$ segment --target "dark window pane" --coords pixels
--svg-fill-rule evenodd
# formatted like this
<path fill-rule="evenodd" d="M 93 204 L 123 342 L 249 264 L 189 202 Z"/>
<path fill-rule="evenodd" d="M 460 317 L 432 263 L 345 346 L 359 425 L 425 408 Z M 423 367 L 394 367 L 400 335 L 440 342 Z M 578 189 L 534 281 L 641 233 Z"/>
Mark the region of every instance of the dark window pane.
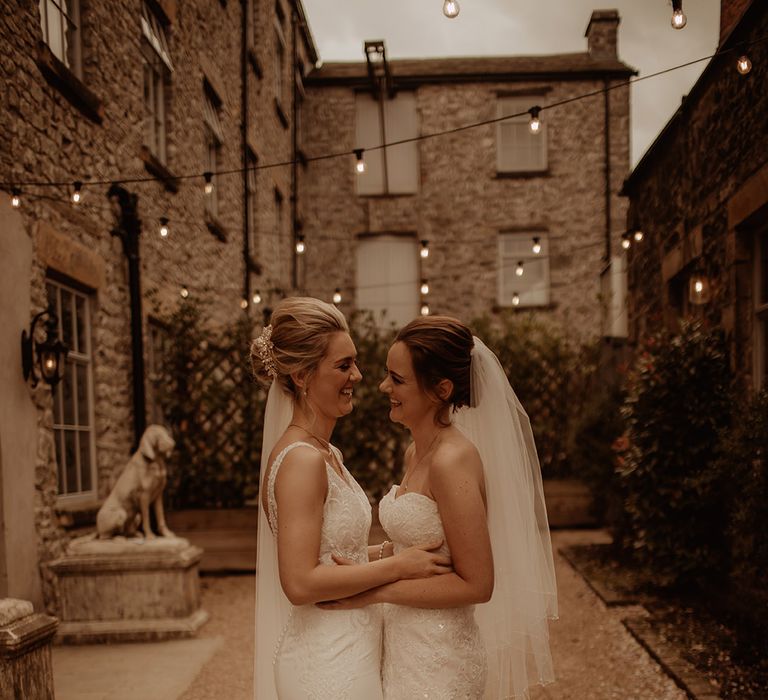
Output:
<path fill-rule="evenodd" d="M 62 340 L 69 348 L 74 349 L 72 327 L 73 322 L 72 307 L 72 293 L 63 289 L 61 291 L 61 313 L 60 315 L 62 327 Z"/>
<path fill-rule="evenodd" d="M 73 363 L 68 363 L 65 368 L 61 385 L 61 389 L 63 404 L 63 424 L 68 425 L 75 425 L 74 395 L 74 390 L 73 383 L 76 365 Z"/>
<path fill-rule="evenodd" d="M 56 456 L 58 468 L 58 487 L 59 493 L 64 493 L 65 485 L 65 481 L 64 477 L 65 471 L 63 441 L 63 430 L 54 430 L 54 439 L 56 452 Z"/>
<path fill-rule="evenodd" d="M 76 351 L 85 355 L 88 351 L 88 346 L 86 336 L 86 309 L 85 307 L 86 301 L 85 297 L 78 295 L 75 297 L 76 311 Z"/>
<path fill-rule="evenodd" d="M 87 373 L 87 366 L 78 362 L 75 366 L 76 373 L 77 417 L 77 425 L 82 426 L 88 426 L 90 423 L 89 417 Z"/>
<path fill-rule="evenodd" d="M 88 491 L 92 489 L 90 450 L 90 446 L 89 433 L 80 431 L 79 436 L 80 459 L 81 481 L 81 491 Z"/>
<path fill-rule="evenodd" d="M 49 306 L 52 306 L 56 311 L 58 306 L 57 299 L 57 291 L 55 286 L 49 283 L 45 285 L 46 287 L 47 298 Z"/>
<path fill-rule="evenodd" d="M 74 431 L 66 430 L 64 434 L 66 470 L 66 493 L 74 493 L 78 491 L 77 474 L 77 456 L 76 435 Z"/>
<path fill-rule="evenodd" d="M 53 395 L 53 404 L 54 420 L 54 424 L 61 425 L 63 416 L 62 415 L 62 397 L 63 391 L 55 391 Z"/>

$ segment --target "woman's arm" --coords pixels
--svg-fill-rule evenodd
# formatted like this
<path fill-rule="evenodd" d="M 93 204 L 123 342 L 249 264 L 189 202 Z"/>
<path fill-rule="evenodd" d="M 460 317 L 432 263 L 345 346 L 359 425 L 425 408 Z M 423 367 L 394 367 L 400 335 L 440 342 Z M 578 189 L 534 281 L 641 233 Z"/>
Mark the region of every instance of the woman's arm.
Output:
<path fill-rule="evenodd" d="M 429 576 L 450 571 L 448 558 L 425 550 L 437 548 L 441 543 L 430 543 L 422 547 L 411 548 L 400 555 L 358 566 L 343 567 L 318 564 L 324 504 L 327 488 L 326 467 L 321 454 L 309 448 L 297 447 L 287 455 L 275 480 L 275 496 L 278 507 L 278 561 L 281 584 L 286 595 L 293 604 L 300 605 L 349 596 L 386 583 L 414 576 Z"/>
<path fill-rule="evenodd" d="M 430 469 L 429 479 L 430 489 L 437 502 L 451 556 L 454 573 L 425 579 L 397 581 L 360 594 L 351 599 L 321 604 L 330 609 L 346 609 L 378 602 L 394 603 L 413 607 L 434 608 L 451 608 L 489 601 L 493 590 L 493 560 L 486 519 L 486 511 L 482 491 L 482 463 L 473 445 L 443 449 L 436 454 Z"/>

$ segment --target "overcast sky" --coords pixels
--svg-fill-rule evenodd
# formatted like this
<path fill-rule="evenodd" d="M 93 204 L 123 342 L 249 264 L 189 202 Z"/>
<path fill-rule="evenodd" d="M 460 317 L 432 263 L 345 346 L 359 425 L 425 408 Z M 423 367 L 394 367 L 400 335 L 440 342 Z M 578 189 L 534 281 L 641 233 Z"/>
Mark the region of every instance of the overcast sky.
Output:
<path fill-rule="evenodd" d="M 388 58 L 537 54 L 586 51 L 585 30 L 593 9 L 617 8 L 621 17 L 619 32 L 619 58 L 639 71 L 642 76 L 709 55 L 716 49 L 719 33 L 719 0 L 687 0 L 682 4 L 689 22 L 683 30 L 671 29 L 671 0 L 619 0 L 599 3 L 588 0 L 461 0 L 461 13 L 451 21 L 442 15 L 442 0 L 303 0 L 309 23 L 322 61 L 363 60 L 363 42 L 367 39 L 385 39 Z M 674 112 L 707 63 L 701 63 L 638 83 L 632 89 L 632 164 L 636 163 Z"/>

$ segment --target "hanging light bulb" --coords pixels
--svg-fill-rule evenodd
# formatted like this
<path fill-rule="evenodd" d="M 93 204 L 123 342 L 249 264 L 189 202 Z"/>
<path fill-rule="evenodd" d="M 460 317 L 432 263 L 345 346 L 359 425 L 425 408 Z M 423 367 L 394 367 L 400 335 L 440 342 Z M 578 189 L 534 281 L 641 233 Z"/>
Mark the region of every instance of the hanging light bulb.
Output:
<path fill-rule="evenodd" d="M 180 291 L 180 295 L 183 299 L 187 299 L 189 296 L 189 291 L 187 287 L 183 285 Z"/>
<path fill-rule="evenodd" d="M 240 307 L 241 309 L 246 310 L 248 307 L 248 300 L 244 298 L 240 300 Z"/>
<path fill-rule="evenodd" d="M 460 7 L 457 0 L 444 0 L 443 7 L 443 14 L 448 18 L 452 19 L 457 17 L 460 11 Z"/>
<path fill-rule="evenodd" d="M 79 181 L 73 182 L 73 192 L 71 196 L 71 200 L 73 204 L 79 204 L 82 199 L 82 189 L 83 183 Z"/>
<path fill-rule="evenodd" d="M 513 292 L 512 298 L 512 302 L 513 306 L 518 306 L 520 303 L 520 297 L 518 293 L 517 292 Z"/>
<path fill-rule="evenodd" d="M 205 180 L 204 191 L 206 195 L 212 195 L 214 188 L 213 179 L 213 173 L 209 171 L 203 174 L 204 180 Z"/>
<path fill-rule="evenodd" d="M 296 253 L 301 256 L 305 252 L 306 248 L 305 240 L 303 235 L 298 235 L 297 240 L 295 246 Z"/>
<path fill-rule="evenodd" d="M 366 164 L 364 160 L 363 155 L 364 149 L 355 149 L 354 152 L 356 159 L 356 171 L 358 174 L 362 174 L 366 172 Z"/>
<path fill-rule="evenodd" d="M 11 203 L 13 208 L 19 208 L 21 204 L 21 189 L 16 187 L 15 186 L 12 190 Z"/>
<path fill-rule="evenodd" d="M 708 303 L 711 297 L 711 285 L 707 276 L 700 271 L 696 271 L 689 280 L 689 303 L 696 305 L 700 305 Z"/>
<path fill-rule="evenodd" d="M 259 290 L 255 291 L 252 297 L 252 301 L 254 305 L 257 305 L 261 303 L 262 299 Z"/>
<path fill-rule="evenodd" d="M 537 255 L 541 253 L 541 249 L 540 238 L 538 237 L 534 237 L 533 240 L 532 252 Z"/>
<path fill-rule="evenodd" d="M 427 240 L 421 240 L 420 243 L 421 244 L 420 255 L 423 260 L 429 257 L 429 246 Z"/>
<path fill-rule="evenodd" d="M 333 297 L 333 304 L 337 304 L 341 303 L 342 299 L 341 289 L 337 287 L 334 292 Z"/>
<path fill-rule="evenodd" d="M 747 75 L 751 71 L 752 67 L 752 63 L 748 56 L 743 55 L 737 59 L 737 68 L 738 72 L 742 75 Z"/>
<path fill-rule="evenodd" d="M 429 294 L 429 285 L 427 280 L 426 279 L 422 279 L 420 289 L 422 295 L 425 295 Z"/>
<path fill-rule="evenodd" d="M 626 250 L 630 248 L 631 244 L 631 239 L 628 233 L 626 231 L 623 235 L 622 233 L 622 238 L 621 242 L 622 248 Z"/>
<path fill-rule="evenodd" d="M 428 316 L 430 312 L 430 310 L 429 306 L 427 302 L 423 302 L 421 306 L 420 312 L 422 316 Z"/>
<path fill-rule="evenodd" d="M 673 28 L 679 30 L 684 28 L 687 23 L 687 18 L 682 9 L 682 0 L 672 0 L 673 12 L 671 20 L 671 24 Z"/>
<path fill-rule="evenodd" d="M 541 133 L 541 121 L 539 117 L 540 109 L 542 109 L 538 106 L 535 106 L 529 109 L 530 118 L 529 125 L 529 129 L 532 134 L 537 134 Z"/>
<path fill-rule="evenodd" d="M 642 230 L 638 229 L 637 228 L 634 232 L 633 236 L 635 241 L 637 242 L 641 242 L 644 238 L 644 234 Z"/>
<path fill-rule="evenodd" d="M 518 261 L 515 271 L 515 273 L 518 277 L 523 276 L 524 272 L 523 261 Z"/>
<path fill-rule="evenodd" d="M 169 234 L 169 227 L 168 229 L 169 220 L 165 217 L 160 217 L 160 226 L 159 233 L 162 238 L 167 238 Z"/>

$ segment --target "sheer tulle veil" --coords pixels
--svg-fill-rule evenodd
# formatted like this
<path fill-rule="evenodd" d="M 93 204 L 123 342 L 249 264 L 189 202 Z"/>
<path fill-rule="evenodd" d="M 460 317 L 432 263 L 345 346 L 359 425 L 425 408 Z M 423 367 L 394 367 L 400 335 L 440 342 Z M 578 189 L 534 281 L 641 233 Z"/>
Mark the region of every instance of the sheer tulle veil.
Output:
<path fill-rule="evenodd" d="M 291 605 L 283 592 L 279 577 L 276 540 L 271 531 L 265 511 L 260 504 L 258 521 L 256 623 L 254 697 L 259 700 L 277 700 L 273 668 L 273 657 L 281 634 L 289 619 Z M 280 385 L 278 381 L 273 381 L 268 394 L 264 422 L 260 479 L 260 496 L 266 487 L 264 477 L 267 471 L 269 456 L 278 440 L 290 423 L 293 411 L 293 399 Z"/>
<path fill-rule="evenodd" d="M 557 617 L 556 583 L 540 468 L 529 418 L 516 396 L 498 359 L 479 338 L 475 338 L 471 366 L 471 404 L 455 413 L 454 422 L 479 450 L 484 467 L 489 529 L 493 552 L 495 581 L 494 591 L 490 601 L 476 607 L 476 616 L 488 653 L 488 679 L 485 698 L 495 700 L 506 698 L 528 698 L 528 686 L 553 682 L 554 675 L 549 646 L 548 619 Z"/>

